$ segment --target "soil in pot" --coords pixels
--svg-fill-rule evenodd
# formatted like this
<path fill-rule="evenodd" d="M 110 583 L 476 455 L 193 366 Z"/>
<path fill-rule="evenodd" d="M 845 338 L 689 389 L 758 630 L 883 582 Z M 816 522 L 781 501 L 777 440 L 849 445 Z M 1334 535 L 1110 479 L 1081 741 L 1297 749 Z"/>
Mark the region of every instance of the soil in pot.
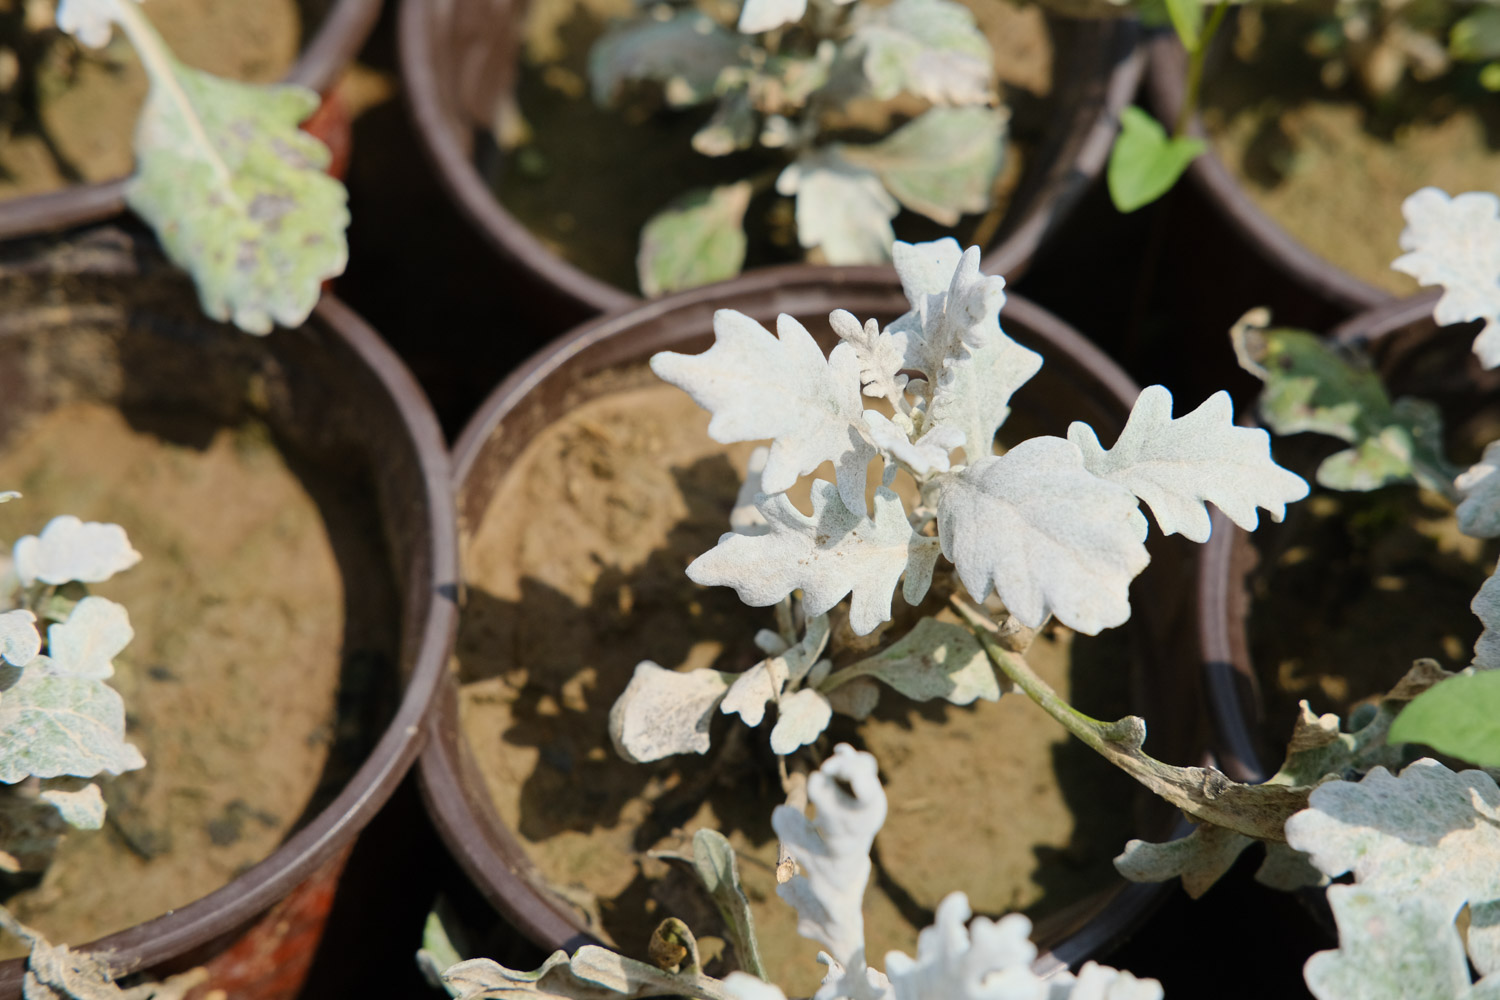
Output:
<path fill-rule="evenodd" d="M 723 717 L 713 725 L 714 752 L 637 766 L 618 759 L 606 732 L 609 709 L 642 658 L 670 667 L 742 670 L 759 658 L 749 640 L 757 629 L 774 625 L 772 610 L 745 608 L 729 588 L 700 588 L 682 570 L 725 530 L 751 444 L 721 446 L 707 438 L 708 415 L 681 392 L 639 367 L 595 376 L 575 393 L 580 404 L 537 436 L 506 477 L 467 548 L 467 597 L 458 646 L 463 728 L 498 812 L 557 891 L 602 938 L 643 957 L 651 930 L 667 915 L 681 916 L 702 935 L 722 935 L 716 916 L 689 874 L 647 852 L 680 844 L 684 833 L 709 825 L 727 834 L 738 851 L 770 976 L 793 995 L 811 995 L 821 976 L 814 945 L 796 936 L 793 912 L 775 894 L 776 841 L 768 817 L 783 797 L 765 734 Z M 940 898 L 962 887 L 980 912 L 1025 911 L 1043 921 L 1116 879 L 1110 861 L 1131 833 L 1134 792 L 1129 781 L 1074 741 L 1021 695 L 967 707 L 911 703 L 888 691 L 875 715 L 861 724 L 837 715 L 827 739 L 853 742 L 878 754 L 891 803 L 890 817 L 876 844 L 876 874 L 866 898 L 868 949 L 878 966 L 891 948 L 910 952 Z M 1118 632 L 1094 641 L 1058 628 L 1039 637 L 1027 659 L 1060 690 L 1078 695 L 1085 711 L 1108 718 L 1126 711 L 1128 643 Z M 931 816 L 943 815 L 942 833 L 935 843 Z"/>
<path fill-rule="evenodd" d="M 1500 100 L 1477 81 L 1477 66 L 1461 64 L 1441 78 L 1423 84 L 1407 78 L 1391 98 L 1376 105 L 1351 80 L 1332 90 L 1320 79 L 1323 64 L 1306 52 L 1306 43 L 1324 15 L 1304 5 L 1258 7 L 1240 20 L 1236 40 L 1204 77 L 1202 117 L 1217 153 L 1256 204 L 1305 247 L 1368 283 L 1403 296 L 1416 290 L 1414 279 L 1390 270 L 1390 264 L 1400 253 L 1401 201 L 1423 186 L 1436 186 L 1451 193 L 1494 189 L 1500 174 Z"/>
<path fill-rule="evenodd" d="M 79 183 L 109 181 L 131 174 L 134 161 L 132 142 L 135 123 L 148 89 L 146 74 L 128 43 L 118 34 L 106 49 L 89 50 L 53 29 L 49 10 L 42 31 L 33 27 L 37 12 L 53 5 L 35 0 L 0 0 L 0 59 L 7 53 L 14 57 L 15 79 L 9 85 L 0 80 L 0 199 L 37 194 Z M 296 60 L 302 43 L 326 15 L 334 0 L 151 0 L 146 13 L 177 57 L 187 65 L 233 79 L 262 83 L 281 80 Z"/>
<path fill-rule="evenodd" d="M 515 96 L 530 140 L 505 156 L 483 155 L 481 165 L 506 208 L 553 251 L 583 271 L 633 293 L 638 291 L 635 263 L 640 231 L 649 218 L 688 190 L 759 176 L 773 181 L 786 159 L 760 147 L 721 158 L 696 154 L 689 142 L 711 114 L 713 105 L 679 111 L 651 107 L 650 102 L 626 100 L 620 108 L 600 108 L 590 97 L 587 66 L 590 47 L 611 19 L 635 13 L 629 0 L 529 0 Z M 893 223 L 898 237 L 909 241 L 934 239 L 952 233 L 966 244 L 988 244 L 1003 218 L 1028 161 L 1051 118 L 1053 46 L 1041 8 L 997 0 L 967 0 L 994 51 L 1001 94 L 1012 115 L 1005 161 L 992 193 L 992 208 L 983 215 L 966 216 L 952 231 L 910 211 L 903 211 Z M 778 196 L 768 183 L 761 185 L 746 214 L 747 267 L 802 260 L 791 199 Z M 849 108 L 848 138 L 869 140 L 926 106 L 920 101 L 902 99 L 885 103 L 866 102 Z"/>
<path fill-rule="evenodd" d="M 380 529 L 361 484 L 296 459 L 257 421 L 227 427 L 206 414 L 135 407 L 126 411 L 79 399 L 9 427 L 0 456 L 0 478 L 24 496 L 0 510 L 0 537 L 11 541 L 59 513 L 122 524 L 144 559 L 135 567 L 93 590 L 126 606 L 136 635 L 116 664 L 115 681 L 127 707 L 127 736 L 146 756 L 147 767 L 103 782 L 109 812 L 104 830 L 70 832 L 44 875 L 9 877 L 5 906 L 55 941 L 86 942 L 180 907 L 220 887 L 268 854 L 343 787 L 381 729 L 395 672 L 397 604 L 389 585 Z M 14 941 L 5 942 L 5 957 L 25 953 Z"/>

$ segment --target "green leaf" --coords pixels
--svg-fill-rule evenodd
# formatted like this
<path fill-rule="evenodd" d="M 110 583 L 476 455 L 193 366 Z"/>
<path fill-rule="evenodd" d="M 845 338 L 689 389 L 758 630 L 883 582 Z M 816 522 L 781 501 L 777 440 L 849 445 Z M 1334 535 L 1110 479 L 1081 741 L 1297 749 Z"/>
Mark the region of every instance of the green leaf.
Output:
<path fill-rule="evenodd" d="M 1480 4 L 1476 9 L 1453 25 L 1449 41 L 1449 53 L 1456 59 L 1470 61 L 1482 61 L 1500 59 L 1500 6 Z"/>
<path fill-rule="evenodd" d="M 776 181 L 779 194 L 796 196 L 795 214 L 800 246 L 821 249 L 825 262 L 836 265 L 880 263 L 888 261 L 895 235 L 889 221 L 895 217 L 900 207 L 875 172 L 849 162 L 842 154 L 843 147 L 836 145 L 806 153 L 782 172 Z"/>
<path fill-rule="evenodd" d="M 1389 736 L 1392 741 L 1424 744 L 1440 752 L 1482 767 L 1500 767 L 1500 671 L 1483 671 L 1454 677 L 1431 688 L 1410 703 L 1392 725 Z"/>
<path fill-rule="evenodd" d="M 46 657 L 38 657 L 0 697 L 0 781 L 11 785 L 31 775 L 46 778 L 64 775 L 91 777 L 105 771 L 116 774 L 144 766 L 145 762 L 136 748 L 125 741 L 125 713 L 119 694 L 98 680 L 52 674 Z"/>
<path fill-rule="evenodd" d="M 152 74 L 151 88 L 136 129 L 137 169 L 127 188 L 127 203 L 153 227 L 172 261 L 192 272 L 205 314 L 255 334 L 268 334 L 275 323 L 294 328 L 305 320 L 320 296 L 323 280 L 342 273 L 347 261 L 347 195 L 341 183 L 323 173 L 331 155 L 323 144 L 296 127 L 319 106 L 317 93 L 292 85 L 259 86 L 224 80 L 182 65 L 163 50 L 159 54 L 168 71 Z"/>
<path fill-rule="evenodd" d="M 1171 22 L 1185 48 L 1190 52 L 1196 51 L 1199 46 L 1204 14 L 1203 4 L 1198 0 L 1165 0 L 1166 9 Z"/>
<path fill-rule="evenodd" d="M 1121 113 L 1121 130 L 1111 151 L 1107 171 L 1107 184 L 1113 203 L 1119 212 L 1128 213 L 1155 201 L 1168 191 L 1196 157 L 1207 148 L 1203 140 L 1189 137 L 1169 138 L 1163 126 L 1138 106 L 1129 106 Z"/>
<path fill-rule="evenodd" d="M 593 98 L 600 106 L 614 102 L 627 82 L 649 80 L 661 83 L 668 103 L 677 108 L 701 104 L 713 96 L 721 71 L 740 62 L 740 38 L 725 30 L 705 14 L 685 10 L 664 21 L 648 18 L 619 22 L 598 39 L 589 53 L 589 73 Z"/>
<path fill-rule="evenodd" d="M 693 841 L 693 863 L 698 876 L 713 899 L 731 935 L 742 969 L 764 979 L 766 975 L 759 952 L 752 912 L 747 898 L 743 890 L 735 853 L 727 838 L 716 831 L 707 828 L 696 831 Z"/>
<path fill-rule="evenodd" d="M 915 627 L 898 641 L 879 653 L 850 665 L 835 676 L 842 682 L 861 676 L 870 676 L 885 683 L 909 698 L 919 701 L 943 698 L 955 704 L 968 705 L 978 698 L 990 701 L 999 700 L 1001 688 L 986 654 L 970 630 L 962 626 L 924 617 Z"/>
<path fill-rule="evenodd" d="M 1008 113 L 1000 108 L 932 108 L 877 143 L 863 146 L 841 145 L 838 150 L 847 162 L 873 171 L 885 186 L 904 206 L 947 226 L 956 225 L 962 214 L 982 212 L 989 208 L 991 191 L 1004 158 Z"/>
<path fill-rule="evenodd" d="M 750 182 L 742 181 L 708 190 L 697 189 L 688 193 L 651 218 L 643 228 L 637 258 L 637 272 L 642 291 L 649 297 L 706 284 L 734 276 L 743 266 L 746 248 L 743 220 L 752 192 Z"/>

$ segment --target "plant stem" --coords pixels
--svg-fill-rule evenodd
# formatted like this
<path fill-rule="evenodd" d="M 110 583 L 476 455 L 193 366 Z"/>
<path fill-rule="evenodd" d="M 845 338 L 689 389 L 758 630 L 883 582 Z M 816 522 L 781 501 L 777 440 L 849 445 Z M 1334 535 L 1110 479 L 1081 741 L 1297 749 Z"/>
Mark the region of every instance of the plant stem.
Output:
<path fill-rule="evenodd" d="M 1203 65 L 1207 52 L 1218 29 L 1227 14 L 1230 4 L 1224 1 L 1213 8 L 1199 37 L 1197 46 L 1189 51 L 1189 64 L 1183 104 L 1177 117 L 1173 132 L 1174 138 L 1184 138 L 1199 107 Z"/>

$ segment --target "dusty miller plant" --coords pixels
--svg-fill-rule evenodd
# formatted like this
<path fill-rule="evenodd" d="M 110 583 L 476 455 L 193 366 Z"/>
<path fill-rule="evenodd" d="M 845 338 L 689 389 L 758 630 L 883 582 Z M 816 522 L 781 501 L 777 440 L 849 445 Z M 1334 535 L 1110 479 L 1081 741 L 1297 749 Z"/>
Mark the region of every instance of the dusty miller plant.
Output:
<path fill-rule="evenodd" d="M 928 592 L 940 556 L 948 558 L 972 603 L 996 594 L 1007 636 L 1038 628 L 1051 618 L 1090 636 L 1129 619 L 1129 584 L 1148 564 L 1146 502 L 1162 531 L 1202 542 L 1210 535 L 1209 501 L 1249 531 L 1263 506 L 1277 520 L 1308 486 L 1271 460 L 1266 432 L 1233 426 L 1230 398 L 1221 391 L 1187 414 L 1173 419 L 1171 393 L 1159 385 L 1143 390 L 1115 446 L 1106 451 L 1090 426 L 1074 422 L 1066 437 L 1034 437 L 997 456 L 991 447 L 1014 393 L 1040 369 L 1042 357 L 1012 340 L 999 326 L 1005 281 L 979 272 L 979 252 L 948 239 L 924 244 L 895 243 L 894 260 L 912 309 L 885 329 L 838 310 L 829 319 L 841 341 L 826 358 L 804 326 L 781 315 L 776 337 L 745 315 L 725 309 L 715 315 L 715 345 L 702 355 L 657 354 L 652 369 L 713 413 L 708 434 L 721 443 L 771 438 L 770 449 L 756 453 L 730 532 L 688 567 L 688 576 L 700 584 L 732 586 L 748 606 L 779 606 L 779 629 L 756 636 L 767 658 L 737 676 L 707 669 L 681 673 L 643 661 L 611 714 L 611 734 L 622 756 L 639 762 L 709 749 L 709 723 L 721 711 L 756 727 L 775 704 L 771 748 L 784 756 L 820 736 L 836 708 L 860 718 L 873 710 L 881 682 L 914 699 L 944 698 L 959 704 L 1000 697 L 1001 688 L 981 641 L 970 627 L 927 618 L 879 652 L 837 668 L 823 656 L 831 630 L 827 614 L 848 595 L 848 626 L 856 636 L 869 635 L 892 617 L 893 592 L 899 582 L 905 602 L 916 607 Z M 795 508 L 785 492 L 825 462 L 834 464 L 836 481 L 811 480 L 811 516 Z M 878 456 L 885 466 L 870 509 L 866 504 L 866 465 Z M 910 511 L 892 486 L 905 475 L 915 498 Z M 1031 678 L 1003 671 L 1036 698 Z"/>
<path fill-rule="evenodd" d="M 108 45 L 116 24 L 124 31 L 147 73 L 151 86 L 135 132 L 136 169 L 125 192 L 129 206 L 152 226 L 170 259 L 193 274 L 203 311 L 213 319 L 232 322 L 249 333 L 268 334 L 274 326 L 299 327 L 317 302 L 323 281 L 342 272 L 347 262 L 347 195 L 341 183 L 323 173 L 331 157 L 323 143 L 296 127 L 319 107 L 319 96 L 295 84 L 255 85 L 220 78 L 184 65 L 172 55 L 135 0 L 59 0 L 55 24 L 88 48 Z"/>
<path fill-rule="evenodd" d="M 15 542 L 8 572 L 0 586 L 0 627 L 0 871 L 38 871 L 46 866 L 65 827 L 99 829 L 106 807 L 96 777 L 141 768 L 145 760 L 125 738 L 125 709 L 119 694 L 106 682 L 114 673 L 113 660 L 134 636 L 124 607 L 88 591 L 88 584 L 99 583 L 134 565 L 140 557 L 118 525 L 80 521 L 69 515 L 51 520 L 39 535 L 28 535 Z"/>
<path fill-rule="evenodd" d="M 652 296 L 732 276 L 742 268 L 746 249 L 744 219 L 753 195 L 773 183 L 778 194 L 794 198 L 797 241 L 832 265 L 887 261 L 894 235 L 890 224 L 901 206 L 952 227 L 964 214 L 986 212 L 1004 154 L 1009 112 L 998 106 L 991 49 L 969 10 L 955 0 L 896 0 L 884 5 L 847 0 L 745 0 L 735 26 L 722 25 L 691 4 L 654 4 L 604 34 L 590 54 L 590 73 L 594 98 L 605 105 L 618 100 L 629 83 L 655 81 L 672 109 L 713 104 L 713 113 L 691 141 L 698 154 L 720 157 L 757 147 L 785 160 L 785 168 L 735 182 L 689 192 L 648 220 L 641 235 L 637 266 L 642 291 Z M 842 139 L 836 122 L 857 101 L 887 101 L 902 94 L 918 97 L 927 107 L 876 142 Z"/>

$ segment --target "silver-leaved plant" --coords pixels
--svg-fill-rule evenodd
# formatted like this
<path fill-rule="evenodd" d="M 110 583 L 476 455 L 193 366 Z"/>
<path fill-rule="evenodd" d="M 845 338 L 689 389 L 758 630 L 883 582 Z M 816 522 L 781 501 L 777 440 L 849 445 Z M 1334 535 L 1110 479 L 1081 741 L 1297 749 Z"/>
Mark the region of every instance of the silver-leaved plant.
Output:
<path fill-rule="evenodd" d="M 213 319 L 232 322 L 249 333 L 268 334 L 275 324 L 293 328 L 303 323 L 320 297 L 322 282 L 343 272 L 347 262 L 347 195 L 342 183 L 324 173 L 331 155 L 321 141 L 297 128 L 320 105 L 317 93 L 294 84 L 254 85 L 228 80 L 183 65 L 172 54 L 134 0 L 60 0 L 56 25 L 88 47 L 107 45 L 115 25 L 122 27 L 147 73 L 151 86 L 135 132 L 136 169 L 125 192 L 130 207 L 153 227 L 170 259 L 193 274 L 203 311 Z"/>
<path fill-rule="evenodd" d="M 134 637 L 125 608 L 115 602 L 87 592 L 87 584 L 103 582 L 140 561 L 121 527 L 60 516 L 48 523 L 39 535 L 28 535 L 15 542 L 0 601 L 0 667 L 0 870 L 12 872 L 44 869 L 65 826 L 96 830 L 102 825 L 106 807 L 96 777 L 141 768 L 146 762 L 125 736 L 125 708 L 119 695 L 107 682 L 114 672 L 113 660 Z"/>
<path fill-rule="evenodd" d="M 1474 341 L 1474 350 L 1485 369 L 1500 367 L 1500 196 L 1486 192 L 1469 192 L 1451 198 L 1438 188 L 1423 188 L 1404 200 L 1402 210 L 1407 224 L 1400 237 L 1400 246 L 1406 253 L 1391 264 L 1395 270 L 1414 276 L 1422 285 L 1441 285 L 1445 290 L 1432 315 L 1441 326 L 1482 319 L 1485 325 Z"/>
<path fill-rule="evenodd" d="M 1257 527 L 1259 507 L 1280 521 L 1286 504 L 1307 495 L 1306 482 L 1272 462 L 1265 431 L 1234 426 L 1229 395 L 1218 392 L 1189 414 L 1173 418 L 1171 393 L 1160 385 L 1144 389 L 1115 445 L 1105 450 L 1090 426 L 1074 422 L 1066 437 L 1037 436 L 995 455 L 993 439 L 1009 413 L 1011 396 L 1040 369 L 1042 357 L 1006 336 L 999 323 L 1005 281 L 979 272 L 979 251 L 948 239 L 922 244 L 895 243 L 894 260 L 912 309 L 884 329 L 839 310 L 829 316 L 840 341 L 826 357 L 803 325 L 783 314 L 776 337 L 744 314 L 723 309 L 714 316 L 715 344 L 703 355 L 657 354 L 652 369 L 712 413 L 708 434 L 721 443 L 770 439 L 770 448 L 755 455 L 730 531 L 686 570 L 700 584 L 730 586 L 751 607 L 779 605 L 780 628 L 756 637 L 767 658 L 739 675 L 705 670 L 681 673 L 643 661 L 611 714 L 611 733 L 622 756 L 639 762 L 709 749 L 709 724 L 719 711 L 758 726 L 771 703 L 778 707 L 771 748 L 783 756 L 819 737 L 836 709 L 860 717 L 873 709 L 880 681 L 915 699 L 942 697 L 961 705 L 1002 693 L 986 651 L 972 628 L 928 619 L 882 651 L 834 669 L 824 654 L 832 630 L 826 615 L 847 596 L 849 629 L 865 637 L 891 618 L 894 589 L 913 607 L 927 595 L 940 554 L 948 559 L 974 603 L 996 594 L 1011 629 L 1036 629 L 1050 618 L 1090 636 L 1129 619 L 1129 584 L 1147 565 L 1145 501 L 1162 531 L 1202 542 L 1210 536 L 1209 501 L 1247 531 Z M 835 481 L 811 481 L 811 515 L 799 511 L 785 492 L 827 461 L 836 469 Z M 879 456 L 885 470 L 867 505 L 866 465 Z M 911 510 L 892 487 L 900 474 L 910 478 L 915 501 Z M 797 634 L 786 602 L 795 595 L 804 627 Z"/>
<path fill-rule="evenodd" d="M 1029 939 L 1031 923 L 1024 915 L 1010 914 L 997 921 L 973 916 L 964 892 L 953 892 L 937 906 L 934 924 L 920 932 L 915 958 L 896 951 L 886 955 L 884 973 L 867 963 L 862 903 L 872 869 L 869 852 L 888 812 L 875 757 L 840 743 L 825 763 L 807 779 L 807 796 L 817 815 L 810 820 L 800 808 L 777 806 L 771 821 L 796 869 L 778 884 L 778 895 L 796 910 L 799 934 L 822 947 L 817 959 L 829 969 L 814 1000 L 995 1000 L 1161 1000 L 1161 985 L 1090 961 L 1079 970 L 1042 978 L 1031 967 L 1039 951 Z M 705 974 L 700 967 L 696 942 L 682 922 L 668 919 L 655 937 L 676 944 L 676 951 L 652 948 L 661 959 L 655 965 L 627 958 L 596 946 L 581 947 L 572 957 L 558 950 L 537 970 L 521 973 L 484 958 L 458 962 L 440 972 L 441 982 L 457 1000 L 534 997 L 576 1000 L 617 1000 L 672 995 L 709 1000 L 786 1000 L 781 988 L 764 980 L 759 969 L 732 972 L 722 980 Z M 702 830 L 727 862 L 723 870 L 732 873 L 733 891 L 743 899 L 727 840 Z M 746 906 L 731 924 L 736 941 L 755 936 Z M 704 883 L 718 897 L 711 875 Z"/>
<path fill-rule="evenodd" d="M 618 23 L 596 42 L 589 59 L 593 96 L 601 104 L 615 103 L 631 82 L 654 81 L 672 109 L 714 103 L 715 111 L 691 141 L 695 151 L 715 158 L 758 147 L 783 160 L 780 172 L 688 192 L 647 221 L 641 235 L 637 266 L 641 289 L 650 296 L 727 278 L 741 271 L 746 251 L 744 218 L 754 192 L 773 183 L 778 193 L 792 198 L 799 245 L 835 265 L 887 261 L 894 236 L 891 221 L 903 207 L 951 227 L 965 214 L 986 212 L 1004 158 L 1009 114 L 999 103 L 991 48 L 969 9 L 954 0 L 895 0 L 885 5 L 856 0 L 817 0 L 809 12 L 807 0 L 745 0 L 735 25 L 721 24 L 694 7 L 642 6 L 636 18 Z M 928 107 L 873 143 L 830 139 L 830 123 L 858 99 L 884 101 L 912 94 Z"/>

